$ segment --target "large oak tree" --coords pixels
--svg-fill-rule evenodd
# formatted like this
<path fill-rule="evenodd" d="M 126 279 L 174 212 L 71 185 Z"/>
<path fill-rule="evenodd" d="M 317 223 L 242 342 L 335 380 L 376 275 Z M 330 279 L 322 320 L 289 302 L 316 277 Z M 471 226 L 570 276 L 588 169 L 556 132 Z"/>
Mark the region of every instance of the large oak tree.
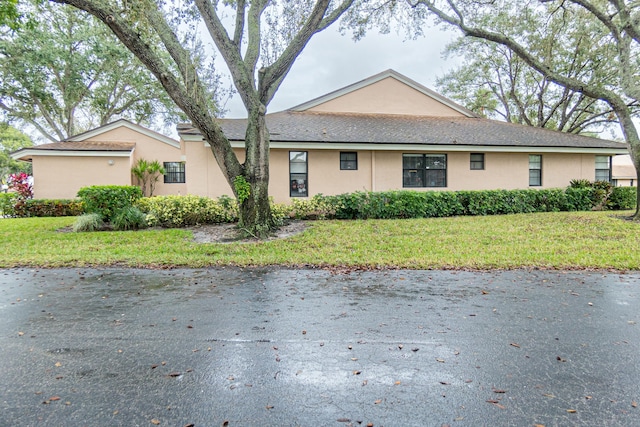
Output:
<path fill-rule="evenodd" d="M 446 47 L 447 54 L 454 54 L 463 58 L 462 64 L 437 78 L 436 85 L 442 93 L 482 116 L 535 127 L 541 127 L 576 134 L 594 134 L 613 129 L 617 124 L 610 108 L 602 101 L 588 97 L 583 94 L 555 84 L 543 75 L 532 69 L 507 47 L 480 39 L 461 37 Z M 568 75 L 579 75 L 587 72 L 581 59 L 581 54 L 587 54 L 592 52 L 580 44 L 574 49 L 574 54 L 563 57 Z M 581 41 L 590 47 L 593 39 Z M 545 37 L 556 37 L 552 32 Z"/>
<path fill-rule="evenodd" d="M 54 142 L 121 118 L 148 125 L 155 125 L 162 122 L 175 123 L 180 118 L 179 111 L 151 74 L 98 20 L 69 6 L 33 0 L 22 0 L 17 10 L 26 22 L 12 30 L 5 28 L 0 35 L 0 111 L 9 120 L 23 127 L 27 125 L 39 132 L 45 138 Z"/>
<path fill-rule="evenodd" d="M 415 10 L 424 9 L 435 15 L 439 21 L 457 27 L 464 35 L 490 41 L 507 47 L 516 54 L 528 65 L 549 80 L 563 87 L 607 103 L 616 116 L 627 143 L 640 181 L 640 136 L 634 120 L 637 116 L 640 100 L 640 3 L 636 1 L 618 0 L 530 0 L 526 2 L 516 2 L 505 0 L 486 1 L 468 0 L 408 0 L 408 4 Z M 562 64 L 566 63 L 566 56 L 571 53 L 562 42 L 568 38 L 578 39 L 582 37 L 597 40 L 590 48 L 594 50 L 581 64 L 589 71 L 578 76 L 570 74 Z M 562 35 L 546 44 L 538 44 L 539 33 L 545 29 L 534 23 L 547 22 L 556 16 L 565 22 Z M 529 26 L 515 25 L 518 21 L 516 16 L 527 16 L 531 18 Z M 636 217 L 640 220 L 640 187 L 638 187 Z M 500 21 L 513 23 L 511 25 L 498 25 L 497 16 L 501 17 Z M 583 25 L 570 25 L 578 19 Z"/>
<path fill-rule="evenodd" d="M 68 4 L 92 14 L 107 25 L 120 40 L 156 77 L 173 100 L 200 131 L 205 141 L 209 143 L 216 160 L 240 204 L 240 227 L 253 235 L 264 235 L 275 226 L 270 210 L 268 194 L 269 168 L 269 135 L 265 121 L 267 107 L 298 56 L 312 37 L 333 23 L 350 7 L 354 0 L 300 0 L 295 2 L 270 0 L 185 0 L 181 2 L 167 2 L 160 0 L 50 0 Z M 245 160 L 240 162 L 216 120 L 217 113 L 188 42 L 206 35 L 212 40 L 228 67 L 236 89 L 247 111 L 248 121 L 245 139 Z"/>

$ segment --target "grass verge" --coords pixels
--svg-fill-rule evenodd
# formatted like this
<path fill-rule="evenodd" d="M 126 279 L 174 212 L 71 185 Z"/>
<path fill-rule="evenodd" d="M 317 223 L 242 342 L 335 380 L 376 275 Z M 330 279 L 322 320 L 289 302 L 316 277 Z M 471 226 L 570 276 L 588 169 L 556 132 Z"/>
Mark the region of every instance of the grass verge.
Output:
<path fill-rule="evenodd" d="M 264 242 L 220 244 L 199 244 L 192 241 L 192 232 L 182 229 L 72 233 L 62 233 L 57 230 L 73 225 L 75 218 L 33 218 L 0 220 L 0 234 L 3 244 L 0 267 L 58 267 L 110 265 L 159 268 L 182 267 L 201 267 L 222 265 L 261 266 L 267 265 L 366 268 L 456 269 L 504 269 L 527 268 L 640 270 L 640 223 L 626 220 L 631 212 L 563 212 L 555 213 L 405 220 L 315 221 L 305 232 L 287 239 Z"/>

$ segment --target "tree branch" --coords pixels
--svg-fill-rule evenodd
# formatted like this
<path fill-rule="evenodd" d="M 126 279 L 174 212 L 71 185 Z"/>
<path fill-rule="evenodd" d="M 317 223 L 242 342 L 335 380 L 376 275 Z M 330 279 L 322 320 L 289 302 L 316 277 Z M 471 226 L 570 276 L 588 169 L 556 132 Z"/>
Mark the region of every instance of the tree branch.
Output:
<path fill-rule="evenodd" d="M 119 14 L 105 7 L 100 0 L 50 0 L 57 3 L 66 3 L 93 15 L 106 24 L 124 45 L 153 73 L 172 99 L 184 112 L 198 129 L 202 132 L 204 139 L 210 143 L 218 163 L 226 177 L 230 174 L 240 174 L 242 168 L 235 155 L 228 140 L 217 123 L 205 108 L 204 94 L 197 94 L 190 96 L 149 44 L 145 42 L 137 31 L 132 28 L 121 18 Z M 164 33 L 164 37 L 170 36 Z"/>

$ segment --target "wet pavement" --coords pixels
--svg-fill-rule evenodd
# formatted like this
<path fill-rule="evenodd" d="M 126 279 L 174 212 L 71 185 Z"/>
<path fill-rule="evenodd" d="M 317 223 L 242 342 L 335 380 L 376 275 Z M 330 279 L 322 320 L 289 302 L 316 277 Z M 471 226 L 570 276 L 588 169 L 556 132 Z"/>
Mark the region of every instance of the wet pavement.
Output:
<path fill-rule="evenodd" d="M 167 270 L 169 271 L 112 269 L 0 270 L 0 425 L 5 426 L 431 426 L 640 426 L 640 274 L 529 271 L 487 272 L 392 271 L 335 273 L 317 270 L 240 269 Z"/>

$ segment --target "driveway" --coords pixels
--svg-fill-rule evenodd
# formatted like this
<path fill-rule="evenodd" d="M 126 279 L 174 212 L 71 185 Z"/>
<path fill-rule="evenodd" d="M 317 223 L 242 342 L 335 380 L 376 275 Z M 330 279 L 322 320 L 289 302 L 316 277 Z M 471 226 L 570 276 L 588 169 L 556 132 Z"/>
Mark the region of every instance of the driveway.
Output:
<path fill-rule="evenodd" d="M 475 272 L 419 271 L 335 272 L 318 270 L 250 269 L 223 268 L 195 270 L 68 269 L 51 270 L 0 270 L 0 426 L 383 426 L 640 426 L 640 274 L 537 271 Z"/>

